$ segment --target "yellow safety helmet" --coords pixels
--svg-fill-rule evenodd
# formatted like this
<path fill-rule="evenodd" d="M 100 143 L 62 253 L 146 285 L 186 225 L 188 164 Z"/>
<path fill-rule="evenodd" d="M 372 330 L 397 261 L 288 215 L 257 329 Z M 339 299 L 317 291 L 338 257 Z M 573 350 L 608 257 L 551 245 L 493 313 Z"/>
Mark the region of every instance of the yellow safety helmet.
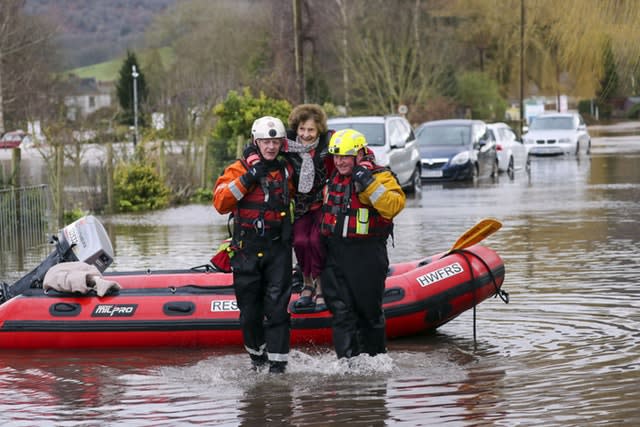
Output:
<path fill-rule="evenodd" d="M 330 140 L 328 148 L 329 153 L 340 156 L 356 156 L 359 150 L 367 146 L 367 142 L 365 136 L 361 133 L 352 129 L 345 129 L 334 133 Z"/>

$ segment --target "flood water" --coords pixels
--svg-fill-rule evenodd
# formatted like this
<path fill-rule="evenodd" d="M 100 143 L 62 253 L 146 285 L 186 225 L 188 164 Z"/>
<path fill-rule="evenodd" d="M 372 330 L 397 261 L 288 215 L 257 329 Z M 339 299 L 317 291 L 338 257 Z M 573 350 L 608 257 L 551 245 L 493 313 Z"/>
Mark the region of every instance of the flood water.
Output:
<path fill-rule="evenodd" d="M 426 185 L 420 196 L 411 199 L 396 221 L 395 247 L 389 249 L 392 263 L 414 259 L 448 249 L 460 234 L 483 217 L 494 217 L 503 222 L 503 228 L 482 243 L 498 251 L 505 261 L 506 273 L 503 289 L 510 293 L 510 304 L 492 298 L 477 306 L 475 343 L 472 310 L 439 329 L 435 335 L 389 341 L 389 354 L 373 358 L 363 357 L 350 367 L 336 360 L 331 347 L 297 348 L 292 352 L 288 374 L 277 376 L 249 372 L 247 356 L 241 348 L 109 351 L 1 352 L 0 357 L 0 419 L 3 425 L 109 426 L 114 425 L 289 425 L 312 426 L 357 424 L 369 426 L 398 425 L 471 425 L 532 426 L 638 425 L 640 421 L 640 227 L 640 136 L 595 137 L 591 158 L 534 158 L 530 173 L 518 172 L 513 180 L 503 175 L 497 183 L 489 181 L 473 185 Z M 117 253 L 112 271 L 189 267 L 206 263 L 226 231 L 225 219 L 208 206 L 192 205 L 149 214 L 102 217 Z M 0 270 L 4 280 L 15 279 L 33 267 L 49 252 L 47 246 L 33 251 L 20 262 L 4 253 Z"/>

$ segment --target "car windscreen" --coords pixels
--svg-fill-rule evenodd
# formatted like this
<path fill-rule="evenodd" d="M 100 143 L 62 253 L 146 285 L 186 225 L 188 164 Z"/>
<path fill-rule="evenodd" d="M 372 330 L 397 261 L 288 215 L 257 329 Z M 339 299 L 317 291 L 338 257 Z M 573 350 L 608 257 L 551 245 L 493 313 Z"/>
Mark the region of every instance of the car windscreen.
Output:
<path fill-rule="evenodd" d="M 362 133 L 365 137 L 369 146 L 384 146 L 384 124 L 380 123 L 340 123 L 338 124 L 330 123 L 329 128 L 336 131 L 346 129 L 353 129 Z"/>
<path fill-rule="evenodd" d="M 531 130 L 570 130 L 574 128 L 573 123 L 573 119 L 570 117 L 537 117 L 533 119 L 533 120 L 529 128 Z"/>
<path fill-rule="evenodd" d="M 417 130 L 416 136 L 419 146 L 442 145 L 467 145 L 471 138 L 470 139 L 471 126 L 464 126 L 452 125 L 450 126 L 425 126 Z"/>
<path fill-rule="evenodd" d="M 13 142 L 22 140 L 24 136 L 24 134 L 19 132 L 12 131 L 4 134 L 0 139 L 0 140 L 5 141 L 9 141 Z"/>

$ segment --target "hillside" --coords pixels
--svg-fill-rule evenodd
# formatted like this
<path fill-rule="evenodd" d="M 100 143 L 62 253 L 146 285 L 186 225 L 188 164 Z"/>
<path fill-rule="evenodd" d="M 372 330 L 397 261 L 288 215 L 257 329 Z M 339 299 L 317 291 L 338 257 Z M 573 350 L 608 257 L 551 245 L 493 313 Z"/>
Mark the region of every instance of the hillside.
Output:
<path fill-rule="evenodd" d="M 82 78 L 87 78 L 91 77 L 101 81 L 113 81 L 118 78 L 118 74 L 126 56 L 122 55 L 114 59 L 96 64 L 69 70 L 68 72 Z M 174 60 L 174 56 L 170 47 L 159 49 L 160 56 L 164 65 L 167 66 L 171 64 Z M 137 51 L 136 55 L 141 66 L 144 67 L 147 51 Z"/>
<path fill-rule="evenodd" d="M 58 27 L 60 34 L 57 39 L 63 69 L 72 69 L 100 63 L 124 56 L 127 49 L 135 49 L 140 46 L 145 29 L 152 21 L 155 15 L 163 11 L 178 0 L 25 0 L 25 10 L 30 14 L 44 16 Z M 108 75 L 111 71 L 105 71 Z"/>

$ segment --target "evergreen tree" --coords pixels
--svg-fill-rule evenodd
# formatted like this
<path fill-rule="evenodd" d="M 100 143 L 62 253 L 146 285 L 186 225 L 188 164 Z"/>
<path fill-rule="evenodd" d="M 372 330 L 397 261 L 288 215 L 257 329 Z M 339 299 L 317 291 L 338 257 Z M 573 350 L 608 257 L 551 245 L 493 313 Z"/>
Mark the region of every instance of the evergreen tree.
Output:
<path fill-rule="evenodd" d="M 147 88 L 144 75 L 139 66 L 135 53 L 127 50 L 127 54 L 119 73 L 119 78 L 116 85 L 117 97 L 122 110 L 120 118 L 121 123 L 130 125 L 134 125 L 134 111 L 133 70 L 134 65 L 138 74 L 137 79 L 138 121 L 139 125 L 143 125 L 144 121 L 140 106 L 144 104 L 147 97 Z"/>

